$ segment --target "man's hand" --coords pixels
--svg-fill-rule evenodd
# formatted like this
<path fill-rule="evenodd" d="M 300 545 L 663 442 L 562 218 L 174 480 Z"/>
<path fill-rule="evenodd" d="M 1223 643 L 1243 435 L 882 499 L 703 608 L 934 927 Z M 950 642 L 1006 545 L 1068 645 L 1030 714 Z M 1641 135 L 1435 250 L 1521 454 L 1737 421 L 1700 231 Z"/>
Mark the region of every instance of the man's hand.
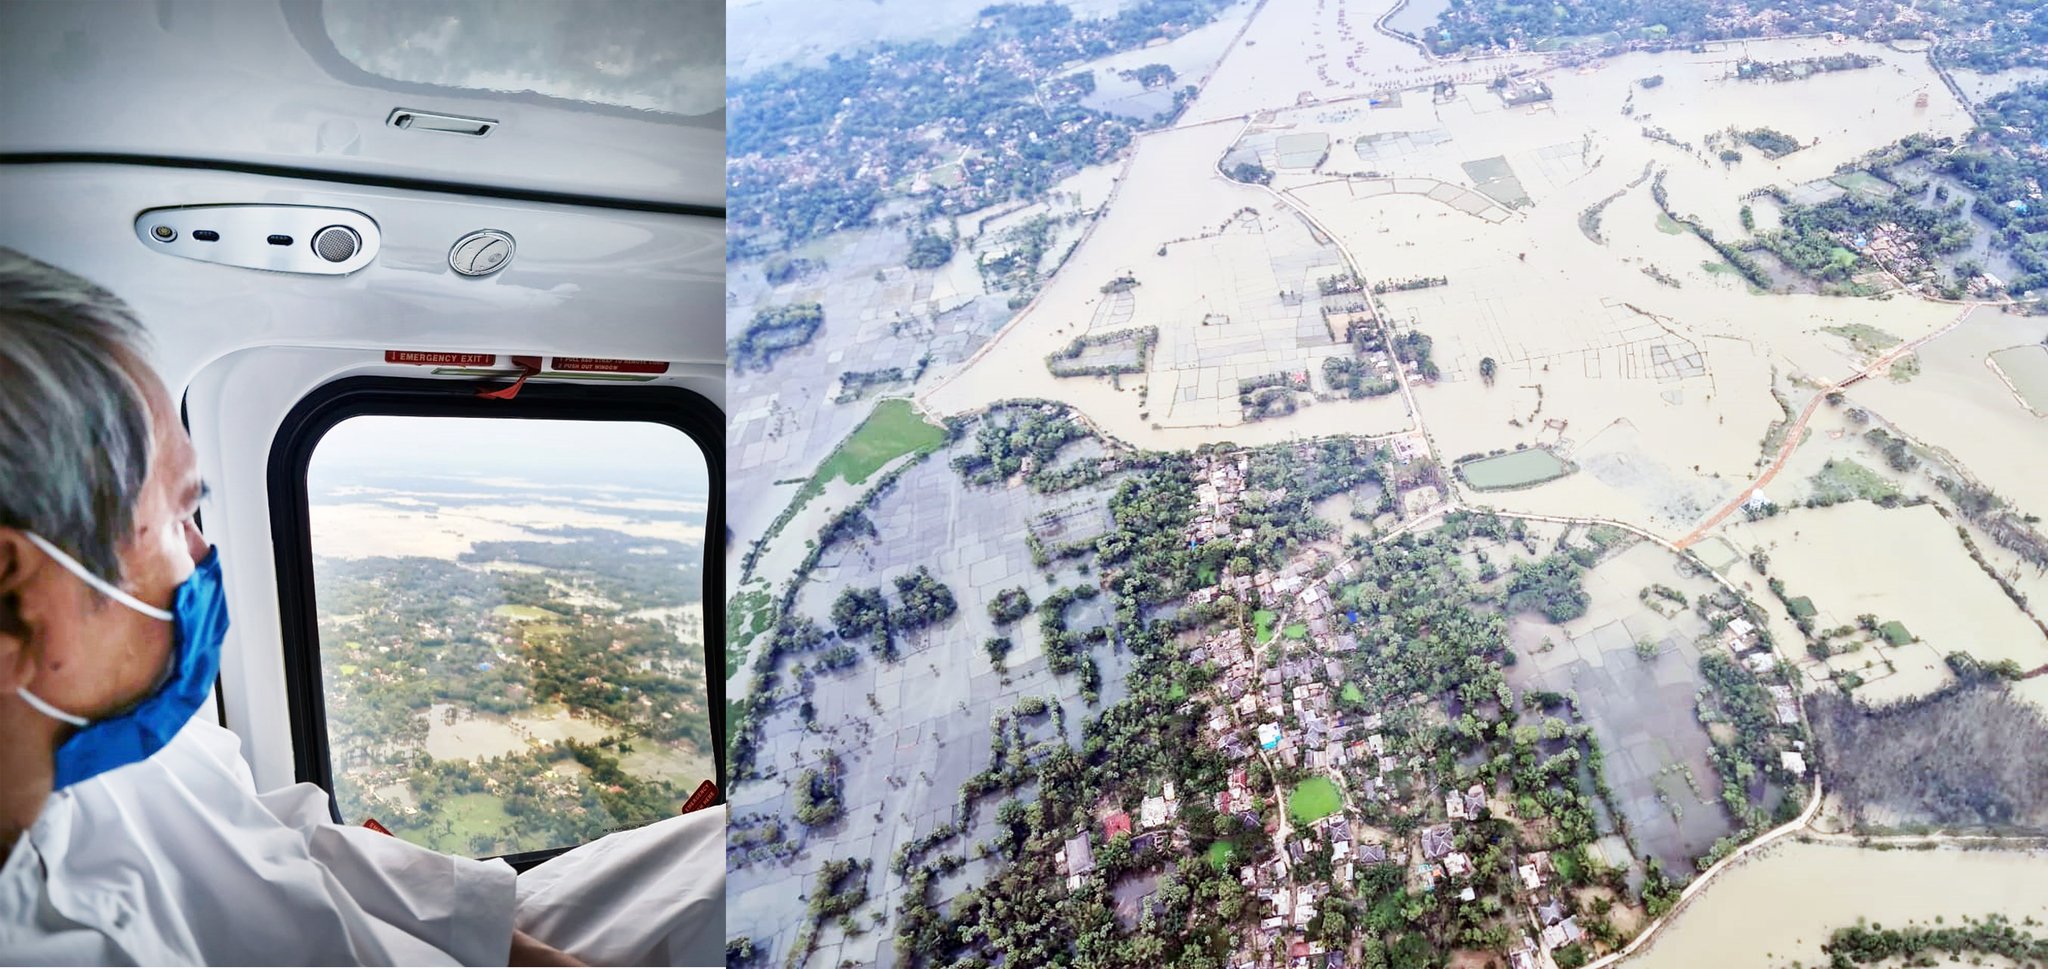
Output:
<path fill-rule="evenodd" d="M 583 966 L 587 965 L 566 953 L 554 948 L 527 934 L 515 929 L 513 933 L 508 964 L 510 966 Z"/>

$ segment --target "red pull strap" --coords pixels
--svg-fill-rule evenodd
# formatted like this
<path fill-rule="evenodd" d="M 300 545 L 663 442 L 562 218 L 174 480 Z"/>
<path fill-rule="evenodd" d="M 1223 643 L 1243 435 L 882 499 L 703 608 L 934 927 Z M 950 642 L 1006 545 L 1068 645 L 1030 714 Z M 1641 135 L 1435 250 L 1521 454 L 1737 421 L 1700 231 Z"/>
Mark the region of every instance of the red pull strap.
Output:
<path fill-rule="evenodd" d="M 716 801 L 718 794 L 717 786 L 711 780 L 704 780 L 682 806 L 678 814 L 688 814 L 709 807 Z"/>
<path fill-rule="evenodd" d="M 490 390 L 478 390 L 477 396 L 485 398 L 505 400 L 514 400 L 529 378 L 541 372 L 541 356 L 525 356 L 513 355 L 510 360 L 521 369 L 520 375 L 514 383 L 506 387 Z"/>

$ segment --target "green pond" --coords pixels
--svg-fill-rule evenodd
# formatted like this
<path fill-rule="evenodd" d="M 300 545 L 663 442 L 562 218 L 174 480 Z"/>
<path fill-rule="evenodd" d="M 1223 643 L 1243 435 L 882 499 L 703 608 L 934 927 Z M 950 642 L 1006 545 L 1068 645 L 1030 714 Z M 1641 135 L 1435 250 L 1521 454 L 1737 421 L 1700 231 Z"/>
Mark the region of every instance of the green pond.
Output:
<path fill-rule="evenodd" d="M 1291 815 L 1298 824 L 1309 824 L 1335 813 L 1341 808 L 1341 794 L 1328 777 L 1317 776 L 1306 779 L 1296 786 L 1289 799 L 1288 808 Z"/>
<path fill-rule="evenodd" d="M 1572 465 L 1543 448 L 1530 448 L 1462 462 L 1458 466 L 1459 473 L 1474 489 L 1487 490 L 1521 487 L 1560 478 L 1572 472 Z"/>
<path fill-rule="evenodd" d="M 2003 349 L 1990 355 L 1993 362 L 2017 390 L 2027 406 L 2037 414 L 2048 414 L 2048 347 L 2036 344 Z"/>

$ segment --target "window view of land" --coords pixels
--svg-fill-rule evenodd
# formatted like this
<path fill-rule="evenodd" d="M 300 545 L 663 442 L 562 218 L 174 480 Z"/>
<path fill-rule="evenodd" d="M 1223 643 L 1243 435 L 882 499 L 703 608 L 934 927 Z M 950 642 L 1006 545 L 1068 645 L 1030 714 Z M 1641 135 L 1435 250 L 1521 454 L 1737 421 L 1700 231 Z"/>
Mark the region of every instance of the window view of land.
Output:
<path fill-rule="evenodd" d="M 345 822 L 374 818 L 400 837 L 447 852 L 481 856 L 568 846 L 674 815 L 699 783 L 715 775 L 706 684 L 702 598 L 707 471 L 702 455 L 684 434 L 664 425 L 360 416 L 335 427 L 317 449 L 308 476 L 323 680 L 336 797 Z"/>
<path fill-rule="evenodd" d="M 731 770 L 729 960 L 745 966 L 1497 967 L 1891 965 L 1927 958 L 2039 960 L 2048 940 L 2048 597 L 2048 22 L 2030 0 L 1506 4 L 1460 0 L 1148 0 L 1007 4 L 755 0 L 737 5 L 728 91 L 732 379 L 727 694 Z"/>

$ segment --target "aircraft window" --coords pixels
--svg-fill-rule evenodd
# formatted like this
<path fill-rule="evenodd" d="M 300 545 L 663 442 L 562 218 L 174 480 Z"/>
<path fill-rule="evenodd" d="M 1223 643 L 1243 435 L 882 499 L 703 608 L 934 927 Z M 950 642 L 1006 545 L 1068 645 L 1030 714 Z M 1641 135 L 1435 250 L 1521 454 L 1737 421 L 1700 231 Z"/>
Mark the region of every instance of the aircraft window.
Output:
<path fill-rule="evenodd" d="M 673 426 L 652 422 L 363 415 L 334 424 L 314 449 L 305 476 L 321 681 L 333 791 L 344 822 L 374 818 L 398 836 L 439 850 L 481 856 L 558 849 L 674 814 L 702 781 L 716 777 L 704 643 L 705 540 L 710 478 L 706 456 L 692 437 Z"/>
<path fill-rule="evenodd" d="M 723 107 L 724 8 L 717 2 L 675 3 L 668 0 L 620 0 L 595 5 L 577 0 L 541 0 L 520 5 L 519 16 L 505 16 L 504 5 L 486 0 L 384 0 L 380 2 L 331 3 L 321 6 L 323 24 L 338 53 L 363 71 L 396 81 L 439 85 L 457 89 L 515 94 L 528 91 L 553 97 L 688 116 L 706 115 Z"/>

